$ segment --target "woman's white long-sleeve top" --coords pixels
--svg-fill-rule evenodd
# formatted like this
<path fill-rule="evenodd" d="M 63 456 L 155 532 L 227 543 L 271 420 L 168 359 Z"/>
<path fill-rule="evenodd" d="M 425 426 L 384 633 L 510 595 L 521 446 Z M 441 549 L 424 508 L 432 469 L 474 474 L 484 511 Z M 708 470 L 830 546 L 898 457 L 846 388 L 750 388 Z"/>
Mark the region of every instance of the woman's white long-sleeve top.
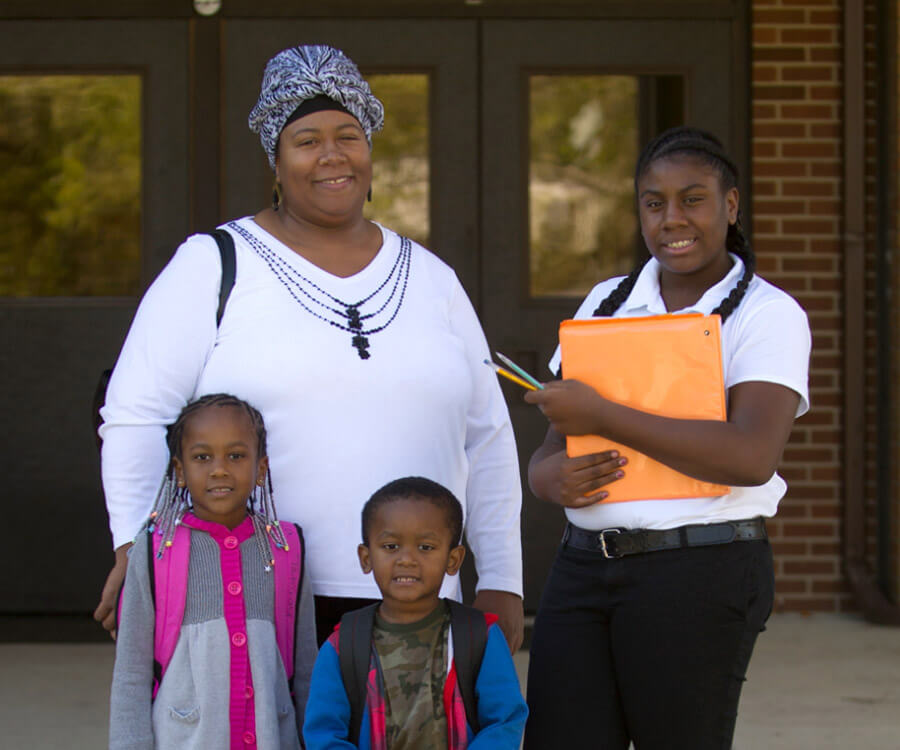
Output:
<path fill-rule="evenodd" d="M 115 547 L 131 540 L 147 516 L 168 461 L 164 430 L 189 400 L 204 394 L 228 391 L 260 409 L 266 422 L 275 501 L 280 517 L 300 524 L 306 533 L 308 569 L 316 595 L 377 598 L 374 580 L 360 571 L 356 549 L 360 541 L 360 510 L 373 491 L 392 479 L 410 475 L 426 476 L 447 486 L 464 503 L 467 540 L 477 560 L 479 587 L 521 593 L 520 484 L 515 444 L 507 409 L 494 374 L 482 361 L 490 355 L 479 321 L 453 270 L 424 248 L 412 242 L 408 280 L 397 316 L 382 330 L 368 335 L 370 358 L 361 359 L 348 333 L 317 316 L 342 320 L 294 287 L 294 295 L 272 270 L 272 258 L 317 299 L 338 310 L 341 306 L 311 285 L 348 304 L 365 298 L 387 278 L 401 250 L 400 236 L 382 227 L 383 246 L 369 265 L 347 279 L 331 275 L 294 253 L 246 217 L 235 223 L 273 253 L 268 262 L 235 231 L 237 274 L 220 326 L 215 323 L 222 267 L 214 240 L 205 234 L 188 237 L 147 292 L 140 305 L 115 368 L 102 413 L 103 481 Z M 456 596 L 457 579 L 445 581 L 444 595 Z"/>

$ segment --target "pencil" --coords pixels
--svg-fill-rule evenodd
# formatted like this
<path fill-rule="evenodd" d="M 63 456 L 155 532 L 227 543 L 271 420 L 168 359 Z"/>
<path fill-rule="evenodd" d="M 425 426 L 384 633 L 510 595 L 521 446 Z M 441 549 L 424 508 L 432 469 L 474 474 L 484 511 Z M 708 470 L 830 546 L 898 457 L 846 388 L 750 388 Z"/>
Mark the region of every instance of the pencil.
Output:
<path fill-rule="evenodd" d="M 485 359 L 484 363 L 491 367 L 499 375 L 529 390 L 538 390 L 535 386 L 512 373 L 497 365 L 489 360 Z"/>
<path fill-rule="evenodd" d="M 543 390 L 545 386 L 541 383 L 522 368 L 517 365 L 511 360 L 500 352 L 495 352 L 496 356 L 503 361 L 503 363 L 509 367 L 524 379 L 533 385 L 537 389 Z"/>

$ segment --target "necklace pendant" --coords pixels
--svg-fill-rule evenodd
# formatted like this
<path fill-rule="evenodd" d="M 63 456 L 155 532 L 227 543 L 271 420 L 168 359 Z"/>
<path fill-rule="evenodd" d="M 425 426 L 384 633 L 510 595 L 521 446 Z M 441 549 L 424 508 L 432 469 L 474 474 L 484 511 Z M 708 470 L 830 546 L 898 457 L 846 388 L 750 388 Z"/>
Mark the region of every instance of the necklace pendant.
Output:
<path fill-rule="evenodd" d="M 371 356 L 368 350 L 369 345 L 368 338 L 358 333 L 352 337 L 352 345 L 357 348 L 360 359 L 367 359 Z"/>
<path fill-rule="evenodd" d="M 362 328 L 359 310 L 356 306 L 352 305 L 347 307 L 346 314 L 348 321 L 348 327 L 358 332 Z"/>

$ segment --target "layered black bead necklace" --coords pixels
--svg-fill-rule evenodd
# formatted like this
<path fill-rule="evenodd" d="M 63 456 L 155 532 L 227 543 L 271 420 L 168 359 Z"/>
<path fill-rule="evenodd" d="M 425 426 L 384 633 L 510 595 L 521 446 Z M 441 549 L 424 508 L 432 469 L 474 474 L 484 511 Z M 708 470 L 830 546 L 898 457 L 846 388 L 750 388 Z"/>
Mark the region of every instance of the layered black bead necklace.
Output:
<path fill-rule="evenodd" d="M 331 325 L 352 335 L 351 343 L 357 350 L 359 357 L 364 360 L 370 357 L 368 337 L 385 329 L 394 321 L 403 303 L 409 276 L 411 261 L 411 240 L 401 236 L 401 246 L 393 265 L 387 276 L 375 290 L 365 297 L 355 302 L 346 302 L 327 292 L 288 263 L 249 231 L 234 221 L 227 226 L 241 236 L 266 264 L 292 297 L 305 311 Z M 377 304 L 376 296 L 383 292 L 385 299 L 375 310 L 365 313 L 362 309 L 366 303 Z M 388 316 L 384 323 L 376 326 L 374 318 L 382 314 Z"/>

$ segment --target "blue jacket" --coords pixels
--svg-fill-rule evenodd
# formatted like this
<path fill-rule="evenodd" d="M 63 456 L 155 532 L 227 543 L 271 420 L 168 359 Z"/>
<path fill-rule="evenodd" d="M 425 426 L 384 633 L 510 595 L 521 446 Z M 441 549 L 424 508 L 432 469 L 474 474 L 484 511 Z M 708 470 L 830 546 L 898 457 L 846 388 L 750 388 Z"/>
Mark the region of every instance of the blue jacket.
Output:
<path fill-rule="evenodd" d="M 451 664 L 443 691 L 445 712 L 448 724 L 448 750 L 519 750 L 528 712 L 506 641 L 493 615 L 487 615 L 489 625 L 487 643 L 475 687 L 478 717 L 482 729 L 475 736 L 465 720 L 465 713 L 456 680 L 455 664 Z M 342 680 L 338 654 L 338 639 L 336 631 L 321 648 L 313 672 L 303 731 L 306 750 L 343 750 L 356 747 L 348 739 L 351 708 Z M 359 746 L 360 750 L 386 750 L 384 731 L 384 695 L 376 693 L 373 700 L 372 686 L 378 682 L 370 678 L 370 690 L 363 715 Z"/>

